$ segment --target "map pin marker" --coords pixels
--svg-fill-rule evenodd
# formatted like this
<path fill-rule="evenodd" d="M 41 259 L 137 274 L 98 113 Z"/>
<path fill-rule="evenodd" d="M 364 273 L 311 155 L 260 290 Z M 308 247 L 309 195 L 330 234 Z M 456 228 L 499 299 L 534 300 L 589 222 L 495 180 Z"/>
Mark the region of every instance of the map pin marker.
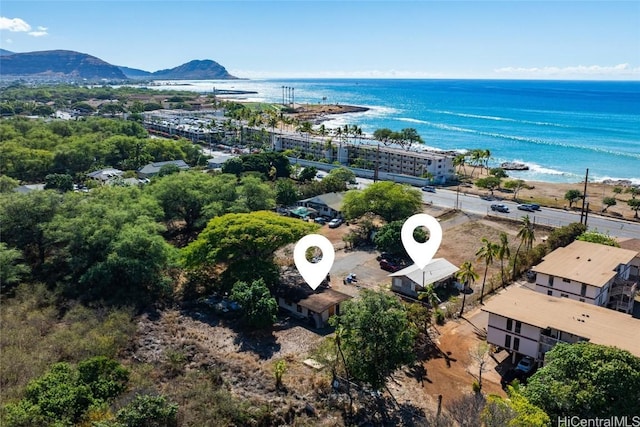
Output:
<path fill-rule="evenodd" d="M 401 235 L 402 242 L 405 249 L 416 265 L 422 270 L 430 262 L 440 246 L 442 239 L 442 229 L 440 223 L 432 216 L 425 214 L 416 214 L 407 219 L 402 226 Z M 425 243 L 420 243 L 415 240 L 413 234 L 415 229 L 420 226 L 425 226 L 429 231 L 429 238 Z"/>
<path fill-rule="evenodd" d="M 303 237 L 296 244 L 294 250 L 294 261 L 297 268 L 301 275 L 310 287 L 314 290 L 320 285 L 332 268 L 335 257 L 335 252 L 332 243 L 324 236 L 317 234 L 311 234 Z M 313 247 L 318 247 L 322 253 L 322 257 L 320 261 L 316 263 L 309 262 L 306 257 L 306 250 Z"/>

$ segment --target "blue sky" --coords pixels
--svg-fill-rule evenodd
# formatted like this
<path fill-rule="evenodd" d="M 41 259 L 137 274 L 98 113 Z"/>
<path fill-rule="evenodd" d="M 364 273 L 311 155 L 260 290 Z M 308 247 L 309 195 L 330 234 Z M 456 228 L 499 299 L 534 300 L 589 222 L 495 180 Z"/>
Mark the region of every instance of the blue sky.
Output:
<path fill-rule="evenodd" d="M 177 66 L 194 59 L 213 59 L 234 75 L 245 78 L 310 77 L 476 78 L 627 79 L 640 80 L 640 1 L 421 1 L 305 0 L 273 1 L 188 1 L 118 1 L 60 1 L 2 0 L 0 11 L 0 47 L 15 52 L 62 49 L 87 53 L 113 64 L 153 71 Z"/>

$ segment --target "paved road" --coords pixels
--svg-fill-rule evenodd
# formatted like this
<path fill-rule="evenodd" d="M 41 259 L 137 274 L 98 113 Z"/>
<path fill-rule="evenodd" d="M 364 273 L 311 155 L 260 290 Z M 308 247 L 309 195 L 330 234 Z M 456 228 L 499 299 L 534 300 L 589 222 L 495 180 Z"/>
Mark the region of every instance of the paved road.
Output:
<path fill-rule="evenodd" d="M 463 211 L 483 215 L 491 215 L 510 218 L 516 220 L 528 215 L 533 223 L 557 227 L 567 225 L 574 222 L 580 222 L 580 213 L 545 207 L 538 211 L 533 212 L 521 211 L 517 209 L 517 204 L 509 200 L 495 201 L 482 200 L 479 196 L 465 194 L 461 186 L 459 192 L 438 188 L 435 193 L 423 192 L 423 200 L 436 206 L 451 208 L 455 208 L 457 203 L 458 208 Z M 640 223 L 604 217 L 589 213 L 587 224 L 590 229 L 616 237 L 633 238 L 640 238 Z M 490 206 L 495 203 L 501 203 L 509 207 L 510 213 L 502 213 L 491 211 Z M 369 184 L 373 181 L 365 179 L 357 178 L 359 189 Z"/>

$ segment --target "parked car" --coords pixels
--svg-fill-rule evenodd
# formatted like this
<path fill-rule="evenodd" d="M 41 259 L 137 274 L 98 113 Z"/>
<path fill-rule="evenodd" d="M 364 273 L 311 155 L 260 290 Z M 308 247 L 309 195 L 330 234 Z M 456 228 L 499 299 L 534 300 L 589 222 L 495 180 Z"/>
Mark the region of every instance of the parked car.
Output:
<path fill-rule="evenodd" d="M 505 213 L 509 213 L 509 209 L 506 205 L 502 204 L 492 204 L 491 206 L 491 210 Z"/>
<path fill-rule="evenodd" d="M 520 361 L 516 367 L 516 370 L 518 370 L 524 373 L 524 374 L 528 374 L 532 372 L 535 367 L 535 363 L 534 359 L 528 356 L 524 356 Z"/>
<path fill-rule="evenodd" d="M 535 210 L 531 205 L 527 204 L 521 204 L 517 206 L 517 209 L 520 210 L 532 212 Z"/>
<path fill-rule="evenodd" d="M 327 223 L 327 219 L 321 216 L 314 218 L 314 222 L 318 224 L 323 225 Z"/>
<path fill-rule="evenodd" d="M 329 229 L 330 228 L 336 228 L 340 226 L 343 222 L 343 220 L 339 218 L 335 218 L 328 222 Z"/>
<path fill-rule="evenodd" d="M 385 259 L 381 259 L 379 265 L 380 263 L 380 268 L 386 271 L 392 272 L 396 272 L 400 270 L 401 266 L 391 261 Z"/>
<path fill-rule="evenodd" d="M 424 186 L 420 189 L 422 189 L 422 191 L 434 193 L 436 192 L 436 188 L 433 186 Z"/>

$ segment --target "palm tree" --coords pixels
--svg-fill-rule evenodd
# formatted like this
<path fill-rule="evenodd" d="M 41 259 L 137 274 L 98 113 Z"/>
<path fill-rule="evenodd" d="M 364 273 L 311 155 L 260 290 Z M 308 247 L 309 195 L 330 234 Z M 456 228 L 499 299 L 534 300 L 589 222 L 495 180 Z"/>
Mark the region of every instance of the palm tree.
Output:
<path fill-rule="evenodd" d="M 456 155 L 453 160 L 453 166 L 457 168 L 458 168 L 458 173 L 460 173 L 459 170 L 462 165 L 463 171 L 463 175 L 467 176 L 466 175 L 466 155 L 461 153 L 461 154 Z"/>
<path fill-rule="evenodd" d="M 528 252 L 532 247 L 535 239 L 535 235 L 532 222 L 531 224 L 528 214 L 523 219 L 522 225 L 517 235 L 520 240 L 514 259 L 514 264 L 512 276 L 512 280 L 516 280 L 517 268 L 517 264 L 519 253 L 523 245 Z"/>
<path fill-rule="evenodd" d="M 456 274 L 457 279 L 464 284 L 463 293 L 463 297 L 462 306 L 460 312 L 460 318 L 463 314 L 465 305 L 466 297 L 466 292 L 470 285 L 471 285 L 480 277 L 474 270 L 471 261 L 466 261 L 460 266 L 460 270 Z"/>
<path fill-rule="evenodd" d="M 482 163 L 482 160 L 484 156 L 484 150 L 478 149 L 474 149 L 468 154 L 470 157 L 470 162 L 473 163 L 473 168 L 471 173 L 471 177 L 472 179 L 476 168 Z"/>
<path fill-rule="evenodd" d="M 489 266 L 493 263 L 494 259 L 499 249 L 499 245 L 495 244 L 491 242 L 486 238 L 482 238 L 483 246 L 476 253 L 477 259 L 478 261 L 483 260 L 485 261 L 485 268 L 482 285 L 480 297 L 480 304 L 484 303 L 483 302 L 484 290 Z"/>
<path fill-rule="evenodd" d="M 498 259 L 500 259 L 501 267 L 501 277 L 502 285 L 506 288 L 504 277 L 504 258 L 509 259 L 511 254 L 510 255 L 510 250 L 509 246 L 508 237 L 506 233 L 502 232 L 500 235 L 500 243 L 498 248 L 497 255 Z"/>
<path fill-rule="evenodd" d="M 433 284 L 429 284 L 424 286 L 422 291 L 418 292 L 418 299 L 421 300 L 425 299 L 429 304 L 431 308 L 435 308 L 440 301 L 435 291 Z"/>

